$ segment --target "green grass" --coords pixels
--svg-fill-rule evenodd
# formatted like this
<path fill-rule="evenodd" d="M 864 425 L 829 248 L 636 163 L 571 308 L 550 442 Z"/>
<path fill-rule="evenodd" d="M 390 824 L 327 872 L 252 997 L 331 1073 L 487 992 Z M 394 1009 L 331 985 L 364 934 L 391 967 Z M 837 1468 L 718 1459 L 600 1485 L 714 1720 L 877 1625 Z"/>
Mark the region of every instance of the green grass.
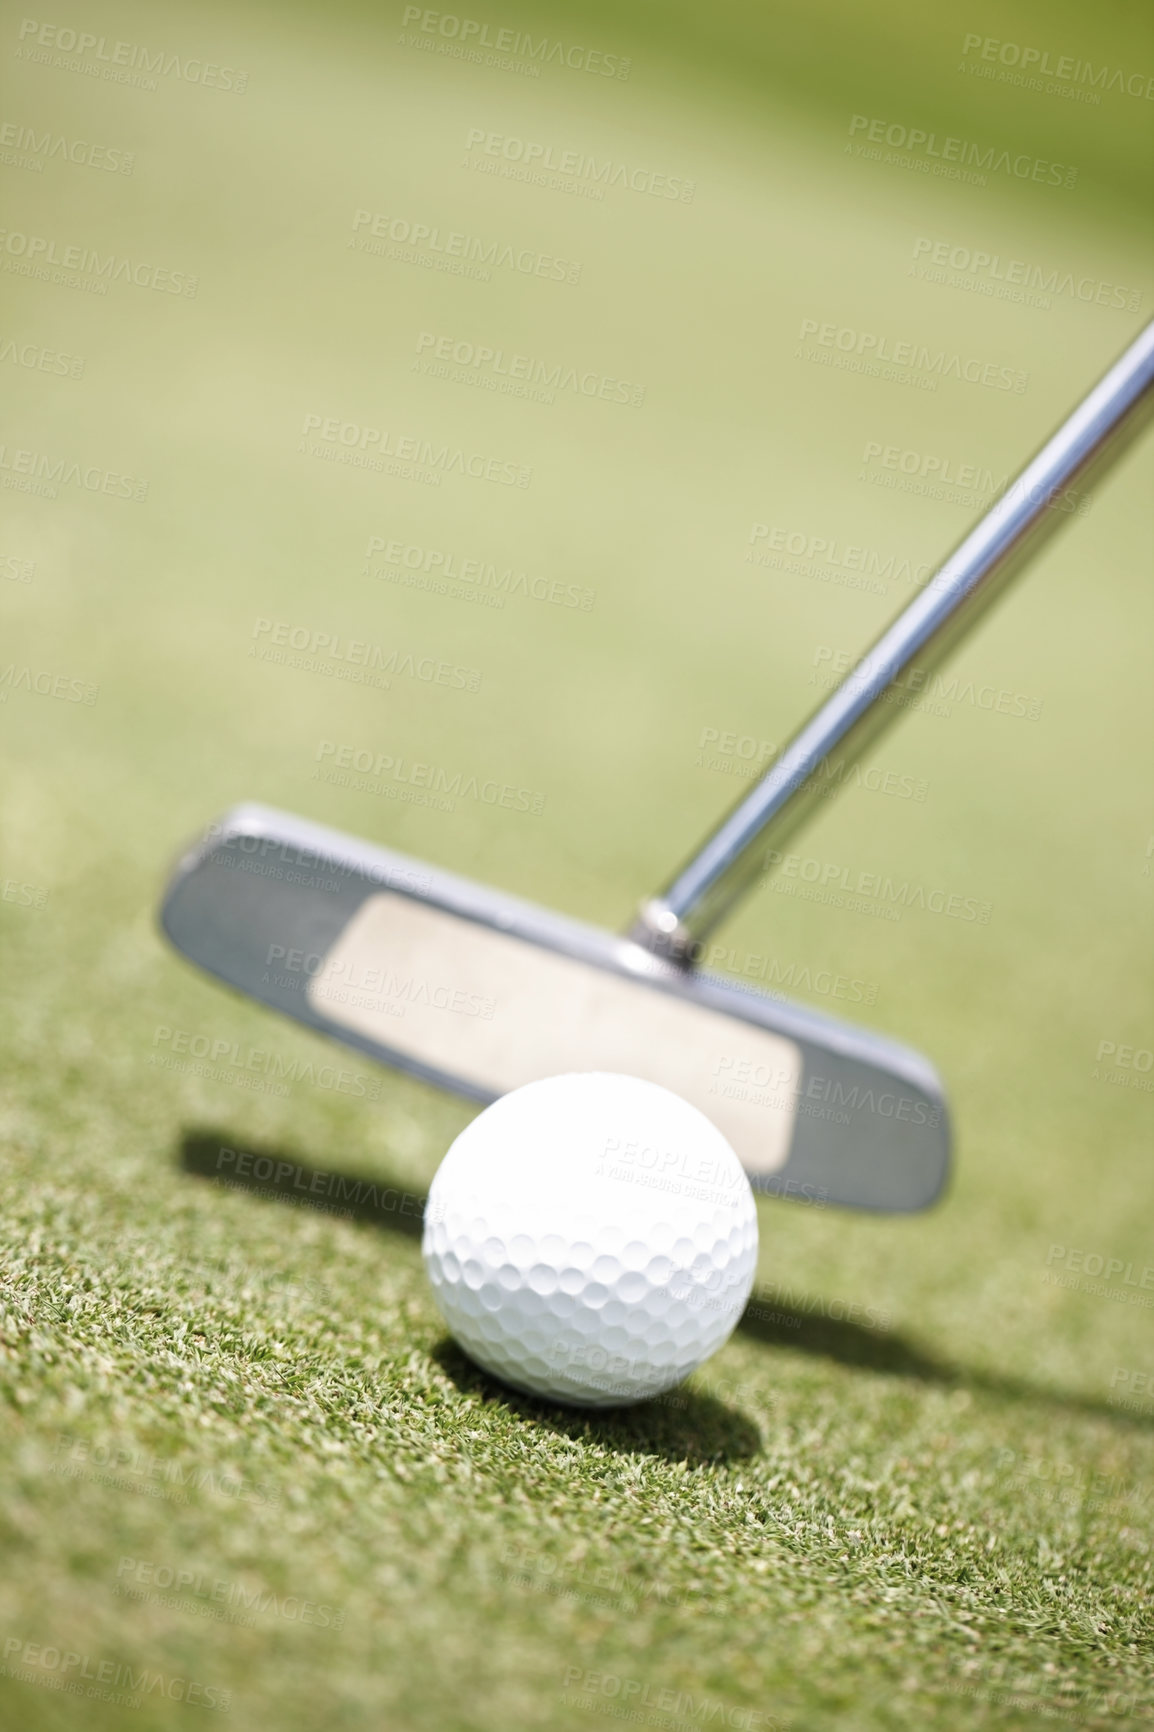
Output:
<path fill-rule="evenodd" d="M 957 1179 L 940 1209 L 908 1221 L 762 1202 L 758 1296 L 730 1343 L 673 1398 L 591 1420 L 508 1395 L 446 1339 L 419 1264 L 419 1201 L 469 1107 L 348 1056 L 349 1090 L 323 1086 L 334 1050 L 194 974 L 161 944 L 152 913 L 172 853 L 234 798 L 259 797 L 592 920 L 619 926 L 745 784 L 696 762 L 704 729 L 780 742 L 813 703 L 816 649 L 860 649 L 904 600 L 745 562 L 755 521 L 928 561 L 958 538 L 967 510 L 859 482 L 867 440 L 1012 469 L 1138 327 L 1135 315 L 1061 298 L 1038 310 L 910 278 L 914 242 L 925 234 L 1151 291 L 1154 275 L 1126 215 L 1148 193 L 1130 97 L 1089 109 L 958 75 L 954 57 L 966 31 L 1144 66 L 1128 13 L 856 11 L 576 12 L 494 18 L 635 57 L 628 83 L 547 69 L 531 80 L 405 49 L 392 14 L 183 10 L 173 1 L 99 28 L 250 70 L 243 98 L 167 79 L 155 94 L 20 62 L 16 119 L 137 152 L 131 178 L 49 161 L 41 173 L 5 168 L 11 228 L 199 274 L 195 300 L 114 284 L 107 297 L 4 275 L 13 337 L 86 360 L 80 380 L 7 364 L 2 441 L 149 480 L 148 501 L 9 490 L 4 558 L 35 564 L 31 582 L 1 580 L 8 622 L 0 665 L 91 682 L 91 706 L 1 684 L 4 1057 L 0 1103 L 0 1725 L 48 1731 L 195 1725 L 164 1688 L 231 1693 L 230 1725 L 279 1732 L 395 1727 L 416 1732 L 578 1732 L 619 1713 L 660 1728 L 1019 1728 L 1056 1716 L 1095 1728 L 1149 1720 L 1154 1461 L 1149 1288 L 1093 1278 L 1093 1259 L 1153 1267 L 1148 1072 L 1101 1072 L 1100 1045 L 1151 1047 L 1140 953 L 1149 929 L 1147 451 L 1135 453 L 956 658 L 959 677 L 1041 701 L 1036 721 L 956 702 L 949 716 L 911 715 L 876 749 L 876 766 L 927 785 L 924 802 L 849 789 L 805 833 L 804 854 L 991 904 L 983 926 L 910 909 L 895 923 L 763 891 L 720 935 L 735 954 L 865 982 L 870 1002 L 841 1008 L 928 1051 L 947 1078 L 959 1133 Z M 1084 165 L 1078 188 L 955 185 L 841 154 L 848 112 L 889 113 Z M 617 192 L 592 202 L 467 172 L 463 144 L 475 125 L 697 179 L 692 205 Z M 413 373 L 422 329 L 645 382 L 646 404 L 527 403 Z M 527 491 L 449 477 L 436 489 L 299 454 L 304 414 L 332 414 L 534 466 Z M 249 659 L 260 616 L 435 655 L 484 672 L 477 695 L 397 679 L 385 694 Z M 1020 397 L 944 379 L 935 393 L 809 364 L 793 354 L 804 317 L 926 342 L 1029 372 Z M 394 213 L 581 262 L 577 287 L 498 273 L 486 284 L 348 250 L 354 209 Z M 597 591 L 588 613 L 517 598 L 495 610 L 362 575 L 370 536 L 392 537 Z M 543 815 L 416 806 L 315 779 L 325 739 L 542 791 Z M 359 1193 L 346 1218 L 230 1179 L 221 1147 L 250 1149 Z M 61 1692 L 26 1644 L 145 1675 L 141 1709 Z M 251 1087 L 238 1064 L 171 1066 L 174 1033 L 298 1067 L 285 1093 Z"/>

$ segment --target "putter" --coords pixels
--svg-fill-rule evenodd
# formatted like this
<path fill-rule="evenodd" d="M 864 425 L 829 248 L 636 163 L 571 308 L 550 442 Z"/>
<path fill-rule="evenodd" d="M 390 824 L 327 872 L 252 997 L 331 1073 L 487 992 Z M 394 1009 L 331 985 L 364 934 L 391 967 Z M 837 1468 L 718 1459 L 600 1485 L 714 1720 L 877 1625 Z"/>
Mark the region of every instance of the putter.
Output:
<path fill-rule="evenodd" d="M 697 969 L 705 938 L 741 894 L 770 869 L 821 795 L 821 767 L 834 749 L 857 762 L 899 712 L 897 681 L 939 665 L 1046 536 L 1083 505 L 1087 481 L 1135 434 L 1154 385 L 1154 323 L 1150 324 L 1039 452 L 661 893 L 644 901 L 627 934 L 613 934 L 300 818 L 255 804 L 239 805 L 210 827 L 175 867 L 159 917 L 176 950 L 232 987 L 370 1057 L 485 1104 L 526 1082 L 562 1072 L 621 1071 L 663 1084 L 702 1109 L 730 1140 L 756 1188 L 782 1196 L 887 1213 L 922 1210 L 938 1199 L 947 1179 L 951 1151 L 946 1104 L 939 1078 L 926 1058 L 891 1039 Z M 663 1153 L 640 1152 L 660 1172 Z"/>

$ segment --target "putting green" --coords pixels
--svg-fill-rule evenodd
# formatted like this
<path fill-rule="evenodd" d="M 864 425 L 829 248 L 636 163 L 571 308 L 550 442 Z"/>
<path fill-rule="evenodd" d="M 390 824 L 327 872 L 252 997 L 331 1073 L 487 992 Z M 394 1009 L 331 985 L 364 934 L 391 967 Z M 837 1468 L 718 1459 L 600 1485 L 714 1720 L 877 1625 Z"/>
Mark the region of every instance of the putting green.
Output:
<path fill-rule="evenodd" d="M 927 1217 L 888 1221 L 763 1200 L 758 1297 L 734 1339 L 673 1399 L 590 1421 L 506 1396 L 447 1343 L 419 1264 L 420 1198 L 468 1106 L 360 1062 L 195 976 L 156 937 L 152 914 L 171 855 L 233 800 L 256 797 L 611 927 L 666 876 L 1150 312 L 1147 42 L 1127 8 L 809 8 L 425 12 L 165 5 L 5 26 L 3 321 L 3 946 L 1 1722 L 16 1728 L 174 1728 L 225 1706 L 241 1728 L 582 1729 L 610 1717 L 666 1728 L 1025 1726 L 1048 1714 L 1088 1726 L 1149 1717 L 1152 1441 L 1149 917 L 1154 851 L 1147 801 L 1150 446 L 1132 452 L 718 938 L 714 966 L 907 1039 L 939 1064 L 955 1105 L 959 1165 L 950 1197 Z"/>

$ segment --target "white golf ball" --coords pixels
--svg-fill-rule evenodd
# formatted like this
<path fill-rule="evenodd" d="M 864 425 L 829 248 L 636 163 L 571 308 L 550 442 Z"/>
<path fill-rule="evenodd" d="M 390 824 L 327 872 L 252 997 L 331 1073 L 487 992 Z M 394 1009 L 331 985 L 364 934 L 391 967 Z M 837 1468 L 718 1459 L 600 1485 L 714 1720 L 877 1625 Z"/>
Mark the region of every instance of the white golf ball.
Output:
<path fill-rule="evenodd" d="M 727 1140 L 699 1110 L 661 1086 L 623 1074 L 562 1075 L 522 1086 L 490 1105 L 454 1141 L 431 1183 L 422 1254 L 439 1307 L 453 1336 L 476 1362 L 516 1388 L 568 1404 L 606 1408 L 650 1397 L 674 1386 L 725 1342 L 742 1313 L 753 1283 L 758 1241 L 756 1209 L 749 1182 Z"/>

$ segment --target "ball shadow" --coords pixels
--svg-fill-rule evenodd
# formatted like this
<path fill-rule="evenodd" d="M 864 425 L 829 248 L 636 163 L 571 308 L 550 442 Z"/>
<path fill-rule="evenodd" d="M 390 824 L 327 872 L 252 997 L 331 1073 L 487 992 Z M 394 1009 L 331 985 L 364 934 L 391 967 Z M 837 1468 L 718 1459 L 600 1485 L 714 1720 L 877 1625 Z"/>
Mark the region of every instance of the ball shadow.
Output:
<path fill-rule="evenodd" d="M 621 1455 L 647 1454 L 694 1467 L 749 1459 L 760 1451 L 763 1442 L 758 1427 L 747 1416 L 714 1397 L 683 1385 L 650 1400 L 622 1408 L 590 1409 L 565 1406 L 516 1391 L 479 1368 L 449 1336 L 432 1349 L 431 1356 L 460 1393 L 484 1398 L 573 1441 L 596 1442 Z"/>

